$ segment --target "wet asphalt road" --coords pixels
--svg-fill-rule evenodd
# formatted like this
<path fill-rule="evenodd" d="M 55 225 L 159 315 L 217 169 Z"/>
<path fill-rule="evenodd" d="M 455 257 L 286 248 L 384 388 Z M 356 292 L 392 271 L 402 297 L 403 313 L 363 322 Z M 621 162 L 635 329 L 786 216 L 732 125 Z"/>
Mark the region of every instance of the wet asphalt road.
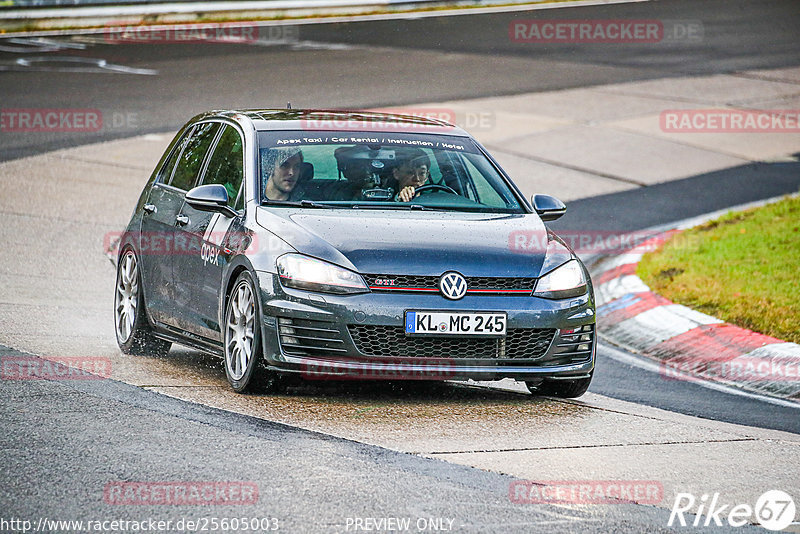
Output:
<path fill-rule="evenodd" d="M 116 381 L 0 381 L 0 414 L 4 430 L 0 442 L 3 458 L 0 474 L 0 499 L 2 519 L 90 521 L 95 520 L 194 520 L 217 518 L 277 518 L 280 532 L 354 532 L 347 518 L 408 518 L 418 528 L 432 520 L 457 532 L 665 532 L 669 512 L 658 507 L 623 504 L 596 506 L 538 504 L 516 504 L 509 499 L 509 487 L 514 478 L 437 460 L 427 459 L 177 400 Z M 118 481 L 223 481 L 256 483 L 259 498 L 254 505 L 118 505 L 103 498 L 106 485 Z M 23 356 L 18 352 L 0 347 L 1 356 Z"/>

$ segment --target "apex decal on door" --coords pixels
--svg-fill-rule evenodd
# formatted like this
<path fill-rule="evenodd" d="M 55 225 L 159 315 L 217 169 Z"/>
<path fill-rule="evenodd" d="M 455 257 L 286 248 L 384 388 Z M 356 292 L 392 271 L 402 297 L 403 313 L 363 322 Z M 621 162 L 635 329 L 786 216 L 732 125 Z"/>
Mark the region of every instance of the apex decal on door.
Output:
<path fill-rule="evenodd" d="M 219 265 L 219 256 L 222 246 L 226 238 L 233 219 L 225 217 L 218 213 L 214 213 L 203 237 L 203 244 L 200 251 L 204 266 L 210 263 L 217 266 Z"/>

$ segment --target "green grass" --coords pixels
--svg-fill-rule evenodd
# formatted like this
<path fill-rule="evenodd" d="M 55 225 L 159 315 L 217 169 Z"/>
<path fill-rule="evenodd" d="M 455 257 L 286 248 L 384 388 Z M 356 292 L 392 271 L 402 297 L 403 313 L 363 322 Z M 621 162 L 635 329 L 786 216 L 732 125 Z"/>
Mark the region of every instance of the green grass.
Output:
<path fill-rule="evenodd" d="M 637 274 L 655 292 L 673 301 L 724 320 L 730 323 L 784 340 L 800 343 L 800 196 L 782 200 L 764 207 L 726 215 L 713 221 L 674 236 L 659 250 L 646 254 L 637 269 Z"/>

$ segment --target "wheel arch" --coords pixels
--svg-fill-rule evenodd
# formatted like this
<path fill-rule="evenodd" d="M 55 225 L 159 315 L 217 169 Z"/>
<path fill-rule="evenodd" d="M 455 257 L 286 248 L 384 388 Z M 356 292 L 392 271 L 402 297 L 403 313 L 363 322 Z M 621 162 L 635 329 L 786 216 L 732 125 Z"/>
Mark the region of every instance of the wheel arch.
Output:
<path fill-rule="evenodd" d="M 259 312 L 261 312 L 261 300 L 259 293 L 258 278 L 252 264 L 243 256 L 236 256 L 233 260 L 227 270 L 223 281 L 218 313 L 220 329 L 220 334 L 224 337 L 225 312 L 229 301 L 234 284 L 243 271 L 249 272 L 254 281 L 255 285 L 254 289 L 256 293 L 255 297 Z"/>

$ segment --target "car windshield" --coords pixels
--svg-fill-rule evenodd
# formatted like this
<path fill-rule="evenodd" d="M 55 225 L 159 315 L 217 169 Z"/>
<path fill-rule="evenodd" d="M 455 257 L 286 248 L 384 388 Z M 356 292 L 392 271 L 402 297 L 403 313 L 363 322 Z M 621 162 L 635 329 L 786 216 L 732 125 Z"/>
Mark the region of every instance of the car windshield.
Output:
<path fill-rule="evenodd" d="M 262 204 L 279 205 L 301 205 L 309 207 L 345 207 L 396 209 L 427 209 L 486 212 L 519 213 L 524 211 L 512 189 L 496 168 L 468 137 L 373 132 L 367 133 L 273 131 L 259 133 L 259 162 L 260 192 Z"/>

